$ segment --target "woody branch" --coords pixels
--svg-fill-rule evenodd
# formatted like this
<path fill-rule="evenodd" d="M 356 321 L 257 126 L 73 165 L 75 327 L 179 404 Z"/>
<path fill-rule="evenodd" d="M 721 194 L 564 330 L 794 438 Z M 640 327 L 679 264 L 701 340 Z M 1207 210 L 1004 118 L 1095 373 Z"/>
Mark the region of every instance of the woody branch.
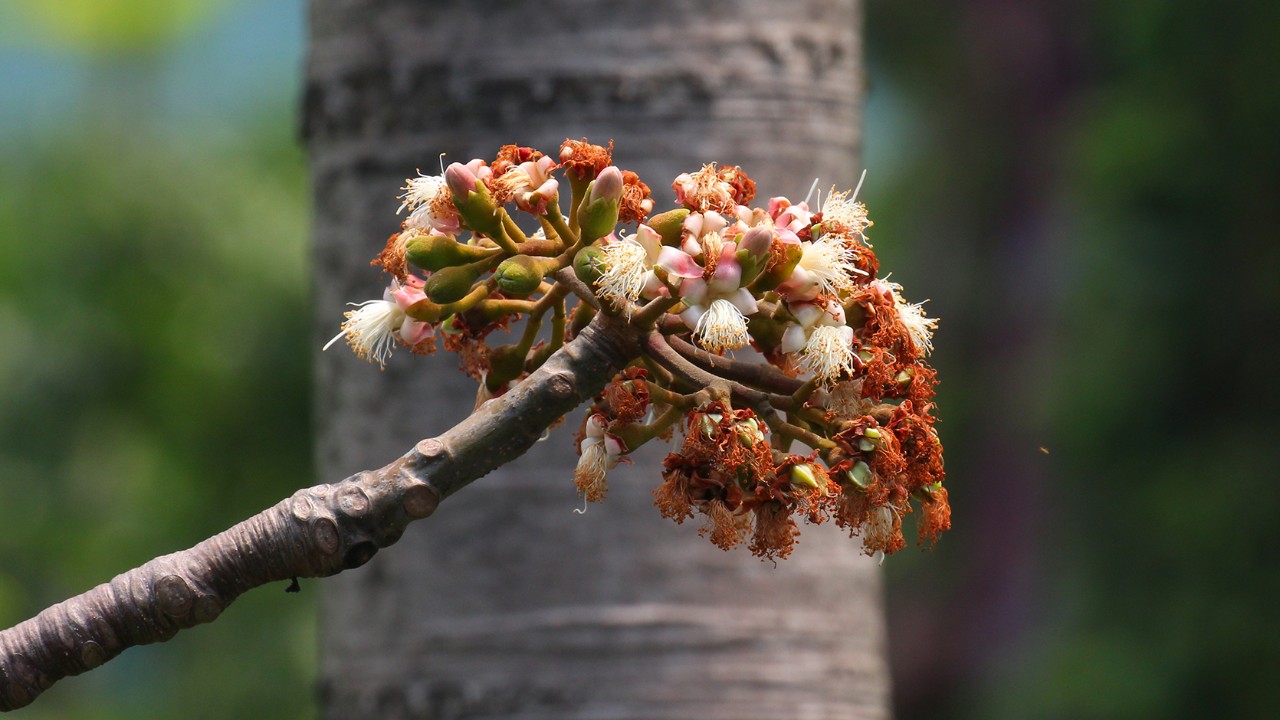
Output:
<path fill-rule="evenodd" d="M 358 473 L 338 483 L 302 489 L 270 508 L 186 550 L 152 560 L 82 594 L 48 608 L 31 619 L 0 632 L 0 712 L 26 706 L 58 680 L 96 668 L 132 646 L 168 641 L 180 630 L 213 621 L 242 593 L 264 584 L 296 578 L 325 577 L 365 564 L 378 550 L 397 542 L 410 522 L 432 515 L 439 501 L 527 451 L 549 425 L 600 390 L 610 378 L 639 353 L 634 332 L 624 321 L 603 314 L 514 389 L 491 401 L 441 436 L 421 441 L 406 454 L 380 469 Z"/>

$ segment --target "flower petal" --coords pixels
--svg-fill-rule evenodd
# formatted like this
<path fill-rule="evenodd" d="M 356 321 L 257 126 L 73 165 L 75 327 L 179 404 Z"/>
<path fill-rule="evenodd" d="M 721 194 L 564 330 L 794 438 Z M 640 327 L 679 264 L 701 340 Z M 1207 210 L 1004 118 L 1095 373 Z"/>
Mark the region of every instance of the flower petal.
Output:
<path fill-rule="evenodd" d="M 655 266 L 663 268 L 669 275 L 681 278 L 701 278 L 703 274 L 703 268 L 687 253 L 673 247 L 661 246 Z"/>

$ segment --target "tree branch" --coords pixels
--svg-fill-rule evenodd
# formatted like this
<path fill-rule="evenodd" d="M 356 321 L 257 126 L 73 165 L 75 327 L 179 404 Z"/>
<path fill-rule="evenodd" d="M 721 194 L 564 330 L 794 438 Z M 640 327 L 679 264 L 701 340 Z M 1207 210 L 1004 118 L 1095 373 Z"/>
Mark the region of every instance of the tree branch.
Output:
<path fill-rule="evenodd" d="M 87 592 L 46 609 L 37 616 L 0 633 L 0 712 L 25 706 L 61 678 L 94 669 L 132 646 L 166 641 L 182 629 L 213 621 L 237 596 L 259 585 L 301 577 L 325 577 L 365 564 L 379 549 L 397 542 L 410 522 L 432 515 L 439 501 L 527 451 L 551 423 L 600 391 L 607 381 L 640 353 L 637 332 L 620 319 L 599 314 L 580 335 L 509 392 L 488 402 L 440 437 L 420 441 L 411 451 L 383 468 L 354 475 L 339 483 L 302 489 L 276 505 L 187 550 L 156 558 Z"/>

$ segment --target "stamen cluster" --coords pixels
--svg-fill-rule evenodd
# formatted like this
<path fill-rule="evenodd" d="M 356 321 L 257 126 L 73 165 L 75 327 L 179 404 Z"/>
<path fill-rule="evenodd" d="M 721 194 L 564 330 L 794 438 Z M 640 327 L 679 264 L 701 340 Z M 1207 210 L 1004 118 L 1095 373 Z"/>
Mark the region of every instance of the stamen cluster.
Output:
<path fill-rule="evenodd" d="M 627 320 L 643 339 L 643 352 L 598 395 L 578 431 L 575 485 L 588 503 L 605 498 L 608 471 L 647 441 L 681 436 L 678 448 L 666 458 L 654 499 L 661 514 L 679 523 L 700 514 L 705 536 L 724 549 L 743 544 L 763 559 L 786 558 L 796 545 L 799 519 L 813 524 L 830 520 L 861 537 L 865 552 L 890 554 L 904 547 L 903 517 L 917 510 L 920 542 L 930 544 L 951 525 L 941 445 L 933 425 L 935 372 L 926 362 L 938 322 L 902 296 L 902 286 L 879 276 L 879 263 L 865 233 L 872 225 L 865 206 L 851 194 L 832 190 L 818 211 L 780 196 L 753 207 L 756 185 L 741 167 L 710 164 L 674 179 L 677 207 L 655 215 L 649 188 L 637 175 L 613 165 L 613 148 L 569 139 L 552 155 L 510 144 L 492 158 L 451 164 L 439 175 L 408 178 L 399 199 L 408 215 L 373 262 L 391 277 L 382 299 L 361 303 L 348 313 L 340 334 L 359 356 L 384 366 L 394 346 L 429 354 L 439 337 L 481 384 L 477 404 L 509 391 L 601 313 Z M 566 212 L 560 203 L 565 184 L 571 193 Z"/>

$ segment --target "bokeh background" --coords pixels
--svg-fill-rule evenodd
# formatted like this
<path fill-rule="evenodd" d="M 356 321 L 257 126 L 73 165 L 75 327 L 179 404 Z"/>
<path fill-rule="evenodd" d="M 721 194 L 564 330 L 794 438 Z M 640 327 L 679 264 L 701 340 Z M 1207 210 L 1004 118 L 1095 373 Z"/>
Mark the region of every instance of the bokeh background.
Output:
<path fill-rule="evenodd" d="M 899 718 L 1273 717 L 1280 707 L 1280 602 L 1277 383 L 1271 379 L 1280 311 L 1280 4 L 1199 0 L 867 2 L 868 106 L 865 159 L 877 250 L 887 268 L 943 320 L 934 361 L 943 380 L 939 400 L 957 528 L 931 553 L 903 552 L 886 563 L 896 709 Z M 0 0 L 0 625 L 7 626 L 157 554 L 185 547 L 310 483 L 306 161 L 294 132 L 306 33 L 303 0 Z M 134 649 L 96 672 L 60 684 L 16 718 L 306 718 L 314 715 L 315 593 L 306 582 L 300 595 L 269 588 L 245 595 L 217 622 L 163 645 Z"/>

